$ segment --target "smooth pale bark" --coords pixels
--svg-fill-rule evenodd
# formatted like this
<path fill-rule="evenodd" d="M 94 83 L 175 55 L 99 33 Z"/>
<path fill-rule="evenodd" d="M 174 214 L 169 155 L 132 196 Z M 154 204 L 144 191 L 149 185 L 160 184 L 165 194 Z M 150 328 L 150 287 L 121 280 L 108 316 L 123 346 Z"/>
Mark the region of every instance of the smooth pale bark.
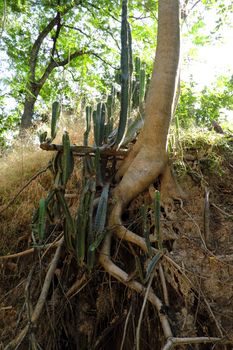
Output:
<path fill-rule="evenodd" d="M 177 196 L 175 192 L 175 184 L 173 180 L 168 166 L 167 143 L 169 128 L 171 120 L 176 89 L 178 78 L 180 47 L 180 28 L 179 19 L 180 15 L 179 4 L 179 0 L 159 0 L 158 27 L 158 33 L 155 62 L 154 61 L 153 73 L 147 97 L 145 108 L 145 121 L 143 129 L 134 147 L 121 166 L 117 175 L 117 179 L 122 178 L 115 191 L 115 198 L 124 206 L 137 195 L 144 190 L 161 175 L 161 190 L 163 198 Z"/>
<path fill-rule="evenodd" d="M 156 55 L 151 82 L 147 96 L 145 111 L 145 121 L 143 129 L 136 143 L 131 151 L 122 164 L 118 172 L 117 177 L 120 181 L 113 193 L 113 208 L 110 215 L 109 224 L 114 234 L 121 240 L 125 240 L 134 244 L 141 248 L 145 252 L 147 252 L 147 246 L 144 238 L 139 236 L 123 226 L 121 218 L 124 207 L 135 197 L 144 190 L 161 175 L 161 198 L 164 205 L 169 205 L 172 198 L 181 196 L 172 177 L 168 163 L 167 146 L 168 135 L 175 97 L 179 64 L 180 40 L 179 17 L 179 0 L 159 0 L 158 33 Z M 100 254 L 99 260 L 104 269 L 111 275 L 137 292 L 142 293 L 143 290 L 137 281 L 128 281 L 128 275 L 112 262 L 110 253 L 111 247 L 111 234 L 108 234 L 104 242 Z M 170 327 L 166 314 L 161 317 L 161 311 L 162 303 L 151 290 L 148 299 L 157 309 L 166 340 L 173 336 Z"/>

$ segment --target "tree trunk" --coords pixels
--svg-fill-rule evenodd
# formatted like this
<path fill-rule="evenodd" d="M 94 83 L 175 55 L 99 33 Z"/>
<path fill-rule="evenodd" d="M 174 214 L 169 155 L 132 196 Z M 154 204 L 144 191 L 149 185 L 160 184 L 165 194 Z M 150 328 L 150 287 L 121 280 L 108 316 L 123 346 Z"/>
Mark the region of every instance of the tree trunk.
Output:
<path fill-rule="evenodd" d="M 120 167 L 117 176 L 118 180 L 122 178 L 115 191 L 115 198 L 124 206 L 137 195 L 145 189 L 161 175 L 161 195 L 166 202 L 166 197 L 173 197 L 175 195 L 175 184 L 173 180 L 168 166 L 167 141 L 170 123 L 172 114 L 178 75 L 180 46 L 179 9 L 179 0 L 159 0 L 158 27 L 158 33 L 155 62 L 154 61 L 153 73 L 147 97 L 145 109 L 145 121 L 143 129 L 136 143 L 128 156 Z"/>
<path fill-rule="evenodd" d="M 34 107 L 38 94 L 36 96 L 34 92 L 33 95 L 35 96 L 26 96 L 24 104 L 24 110 L 21 119 L 21 130 L 24 130 L 30 128 L 32 125 L 32 119 L 34 111 Z"/>
<path fill-rule="evenodd" d="M 147 245 L 144 238 L 124 227 L 121 218 L 123 210 L 128 203 L 141 192 L 143 191 L 161 175 L 161 202 L 167 212 L 172 204 L 172 198 L 177 197 L 181 197 L 181 193 L 178 192 L 168 164 L 167 143 L 169 128 L 172 115 L 176 89 L 179 64 L 180 38 L 179 17 L 180 13 L 179 8 L 179 0 L 159 0 L 158 25 L 158 33 L 155 64 L 154 62 L 153 73 L 147 97 L 145 109 L 145 123 L 138 140 L 118 171 L 117 178 L 121 180 L 115 189 L 113 195 L 113 208 L 110 214 L 109 223 L 113 233 L 121 240 L 125 240 L 138 246 L 143 251 L 148 253 Z M 100 263 L 108 273 L 132 289 L 145 294 L 145 288 L 135 280 L 131 281 L 129 275 L 111 261 L 111 234 L 107 234 L 100 253 L 99 260 Z M 161 311 L 162 303 L 150 289 L 150 298 L 148 295 L 148 300 L 156 307 L 164 333 L 165 339 L 167 339 L 173 335 L 167 317 Z"/>

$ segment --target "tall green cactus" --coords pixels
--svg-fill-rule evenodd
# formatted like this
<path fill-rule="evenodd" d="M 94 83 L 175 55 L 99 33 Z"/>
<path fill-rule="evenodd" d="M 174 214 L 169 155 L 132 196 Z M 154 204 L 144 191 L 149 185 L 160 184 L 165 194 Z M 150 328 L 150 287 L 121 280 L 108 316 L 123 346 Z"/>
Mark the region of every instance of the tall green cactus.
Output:
<path fill-rule="evenodd" d="M 46 217 L 46 200 L 43 198 L 41 198 L 39 202 L 38 223 L 38 230 L 39 240 L 42 241 L 43 241 L 45 233 Z"/>
<path fill-rule="evenodd" d="M 139 90 L 139 107 L 141 107 L 143 102 L 144 102 L 145 95 L 146 79 L 146 74 L 145 69 L 141 69 L 140 72 Z"/>
<path fill-rule="evenodd" d="M 70 141 L 69 136 L 67 132 L 66 131 L 63 135 L 62 141 L 63 145 L 62 162 L 62 178 L 64 187 L 66 185 L 69 178 L 73 171 L 74 165 L 73 153 L 72 152 L 70 146 Z"/>
<path fill-rule="evenodd" d="M 91 192 L 89 205 L 88 214 L 88 218 L 87 237 L 87 244 L 88 248 L 87 253 L 87 265 L 89 270 L 93 269 L 95 257 L 95 252 L 90 250 L 89 247 L 93 244 L 94 238 L 93 220 L 94 200 L 96 189 L 96 183 L 95 179 L 91 179 L 90 184 L 90 192 Z"/>
<path fill-rule="evenodd" d="M 119 147 L 123 141 L 126 130 L 127 120 L 128 116 L 129 102 L 129 93 L 130 83 L 129 85 L 130 75 L 129 58 L 130 54 L 129 49 L 129 26 L 127 17 L 128 15 L 128 0 L 122 0 L 122 6 L 121 37 L 121 102 L 120 117 L 116 139 L 116 145 Z"/>
<path fill-rule="evenodd" d="M 96 233 L 95 241 L 89 246 L 89 250 L 91 251 L 95 251 L 98 247 L 104 238 L 106 234 L 106 227 L 105 229 L 107 215 L 108 201 L 109 192 L 110 184 L 106 184 L 103 188 L 98 206 L 94 225 L 94 229 Z"/>
<path fill-rule="evenodd" d="M 91 106 L 86 106 L 86 129 L 84 133 L 84 146 L 88 146 L 88 138 L 91 128 L 91 118 L 92 110 Z"/>
<path fill-rule="evenodd" d="M 93 112 L 93 116 L 94 134 L 95 144 L 98 148 L 99 147 L 102 145 L 104 138 L 105 119 L 106 115 L 106 108 L 104 103 L 98 103 L 97 108 L 97 110 Z"/>
<path fill-rule="evenodd" d="M 90 197 L 89 187 L 90 185 L 90 181 L 89 179 L 85 179 L 83 187 L 83 190 L 77 214 L 76 225 L 76 252 L 78 260 L 80 264 L 83 264 L 85 258 L 86 242 L 86 229 L 88 221 L 88 208 Z"/>
<path fill-rule="evenodd" d="M 132 98 L 133 102 L 133 106 L 134 108 L 138 108 L 139 107 L 141 113 L 142 111 L 142 107 L 145 97 L 145 93 L 147 81 L 145 66 L 145 64 L 141 62 L 140 58 L 136 56 L 135 61 L 135 79 L 133 82 L 133 94 Z"/>
<path fill-rule="evenodd" d="M 51 141 L 56 137 L 57 131 L 57 124 L 60 114 L 61 111 L 60 104 L 58 101 L 55 101 L 52 105 L 52 110 L 51 127 Z"/>

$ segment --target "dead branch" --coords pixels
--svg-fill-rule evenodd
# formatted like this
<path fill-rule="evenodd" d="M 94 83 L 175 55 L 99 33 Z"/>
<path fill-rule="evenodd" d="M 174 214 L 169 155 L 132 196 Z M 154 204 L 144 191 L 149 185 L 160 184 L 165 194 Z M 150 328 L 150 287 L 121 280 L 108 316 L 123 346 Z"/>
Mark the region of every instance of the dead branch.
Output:
<path fill-rule="evenodd" d="M 29 255 L 34 253 L 34 252 L 39 249 L 37 247 L 33 247 L 33 248 L 28 249 L 24 251 L 23 251 L 13 254 L 2 256 L 0 256 L 0 260 L 4 260 L 17 258 Z M 44 254 L 49 250 L 49 249 L 58 247 L 61 241 L 60 239 L 59 241 L 50 243 L 50 244 L 45 245 L 39 248 L 42 249 L 46 249 L 46 252 Z"/>
<path fill-rule="evenodd" d="M 71 145 L 71 151 L 75 154 L 81 157 L 86 155 L 89 154 L 90 156 L 94 156 L 97 150 L 98 149 L 94 147 L 84 146 Z M 124 150 L 122 149 L 118 150 L 107 148 L 101 148 L 100 146 L 99 150 L 101 155 L 109 156 L 113 156 L 121 158 L 126 156 L 128 152 L 128 150 Z M 41 145 L 40 143 L 40 148 L 47 151 L 63 151 L 63 145 L 61 144 L 56 144 L 42 143 Z"/>
<path fill-rule="evenodd" d="M 170 338 L 165 345 L 162 350 L 168 350 L 173 349 L 173 347 L 177 345 L 190 344 L 199 344 L 218 343 L 224 344 L 228 343 L 232 344 L 233 342 L 228 340 L 225 338 L 206 337 L 187 337 L 183 338 Z"/>
<path fill-rule="evenodd" d="M 26 325 L 16 338 L 11 341 L 4 349 L 5 350 L 11 350 L 16 349 L 23 340 L 27 334 L 29 330 L 30 327 L 35 326 L 35 325 L 38 320 L 46 300 L 52 279 L 57 266 L 58 261 L 60 257 L 61 251 L 62 246 L 64 241 L 63 237 L 59 242 L 59 244 L 52 260 L 46 275 L 42 289 L 38 300 L 34 310 L 31 317 L 31 323 Z"/>
<path fill-rule="evenodd" d="M 164 299 L 164 302 L 166 306 L 169 306 L 169 299 L 167 287 L 166 283 L 166 279 L 165 278 L 162 264 L 160 262 L 159 267 L 159 273 L 162 287 Z"/>
<path fill-rule="evenodd" d="M 145 308 L 148 297 L 148 296 L 151 286 L 154 276 L 154 271 L 151 275 L 148 285 L 146 289 L 146 292 L 144 297 L 143 304 L 141 309 L 139 318 L 138 323 L 136 330 L 136 350 L 140 350 L 140 334 L 141 326 L 143 315 Z"/>
<path fill-rule="evenodd" d="M 132 303 L 131 305 L 127 315 L 124 327 L 123 336 L 122 338 L 120 350 L 123 350 L 124 343 L 126 336 L 127 329 L 130 316 L 132 312 Z"/>

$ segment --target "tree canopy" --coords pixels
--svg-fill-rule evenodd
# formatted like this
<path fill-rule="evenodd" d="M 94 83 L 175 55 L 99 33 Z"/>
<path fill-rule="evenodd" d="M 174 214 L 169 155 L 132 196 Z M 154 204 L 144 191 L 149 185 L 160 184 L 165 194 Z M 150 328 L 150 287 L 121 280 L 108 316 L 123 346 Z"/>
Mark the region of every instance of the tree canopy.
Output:
<path fill-rule="evenodd" d="M 30 120 L 44 120 L 43 116 L 47 114 L 54 100 L 58 100 L 68 108 L 77 109 L 83 99 L 91 103 L 104 99 L 111 89 L 112 82 L 117 82 L 116 77 L 119 73 L 120 64 L 120 1 L 101 0 L 97 3 L 93 1 L 72 1 L 68 3 L 64 1 L 26 1 L 7 1 L 1 3 L 0 10 L 2 14 L 1 27 L 1 43 L 2 69 L 0 106 L 1 110 L 1 122 L 0 135 L 4 135 L 7 130 L 17 127 L 21 121 L 27 99 L 31 105 Z M 217 0 L 213 1 L 182 1 L 182 28 L 183 36 L 193 43 L 193 47 L 186 54 L 183 58 L 183 62 L 195 60 L 195 54 L 194 47 L 217 44 L 223 35 L 222 29 L 231 25 L 232 5 L 230 1 Z M 220 76 L 216 82 L 215 86 L 206 86 L 199 97 L 194 88 L 198 83 L 198 76 L 186 82 L 177 112 L 182 125 L 187 125 L 193 122 L 210 124 L 211 120 L 216 119 L 222 114 L 216 111 L 222 110 L 226 111 L 232 109 L 232 100 L 230 91 L 231 77 L 227 71 L 220 84 Z M 132 46 L 134 58 L 138 56 L 145 65 L 147 75 L 151 73 L 155 44 L 154 39 L 157 23 L 157 5 L 155 1 L 131 1 L 129 5 L 129 21 L 132 33 Z M 204 12 L 213 14 L 214 20 L 210 31 L 205 21 Z M 187 105 L 188 100 L 192 105 Z"/>

